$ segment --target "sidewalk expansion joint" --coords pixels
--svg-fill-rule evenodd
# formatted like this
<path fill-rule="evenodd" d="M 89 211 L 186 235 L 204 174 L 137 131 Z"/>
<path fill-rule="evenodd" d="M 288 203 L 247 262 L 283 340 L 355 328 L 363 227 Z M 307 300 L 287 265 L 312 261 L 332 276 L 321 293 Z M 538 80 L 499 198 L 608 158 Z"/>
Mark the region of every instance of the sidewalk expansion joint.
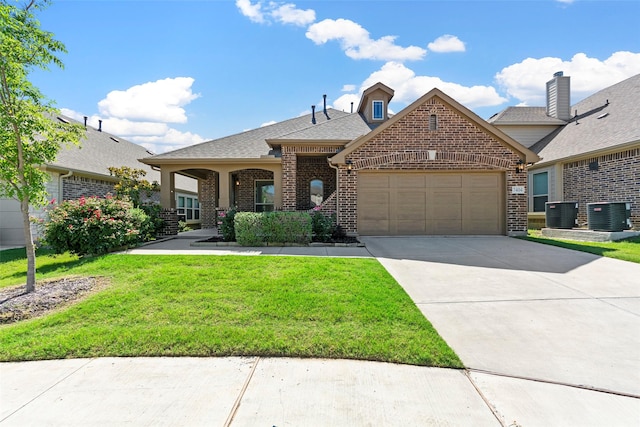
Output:
<path fill-rule="evenodd" d="M 93 358 L 92 359 L 88 359 L 88 361 L 77 368 L 41 392 L 39 393 L 27 402 L 0 420 L 0 423 L 4 422 L 12 416 L 33 402 L 70 377 L 97 359 Z"/>
<path fill-rule="evenodd" d="M 435 301 L 419 302 L 415 304 L 420 305 L 450 304 L 464 304 L 468 303 L 472 304 L 485 303 L 513 303 L 530 302 L 553 301 L 572 301 L 599 300 L 603 298 L 609 299 L 609 297 L 569 297 L 561 298 L 555 297 L 557 298 L 539 298 L 517 299 L 504 299 L 482 300 L 466 300 L 444 301 Z M 615 297 L 620 299 L 633 298 L 638 298 L 636 297 Z"/>
<path fill-rule="evenodd" d="M 631 393 L 617 391 L 591 386 L 579 384 L 575 384 L 558 381 L 522 376 L 491 371 L 473 368 L 465 368 L 466 373 L 477 373 L 509 378 L 517 379 L 541 383 L 568 387 L 597 392 L 638 399 L 640 399 L 640 395 Z"/>
<path fill-rule="evenodd" d="M 237 413 L 243 398 L 261 359 L 260 357 L 256 357 L 255 361 L 241 389 L 239 394 L 232 407 L 229 415 L 227 419 L 224 424 L 224 427 L 229 427 L 233 421 L 234 418 Z"/>
<path fill-rule="evenodd" d="M 495 407 L 490 403 L 488 399 L 480 389 L 479 387 L 471 377 L 469 369 L 465 369 L 464 372 L 465 375 L 480 397 L 484 402 L 502 427 L 507 427 L 505 423 Z"/>

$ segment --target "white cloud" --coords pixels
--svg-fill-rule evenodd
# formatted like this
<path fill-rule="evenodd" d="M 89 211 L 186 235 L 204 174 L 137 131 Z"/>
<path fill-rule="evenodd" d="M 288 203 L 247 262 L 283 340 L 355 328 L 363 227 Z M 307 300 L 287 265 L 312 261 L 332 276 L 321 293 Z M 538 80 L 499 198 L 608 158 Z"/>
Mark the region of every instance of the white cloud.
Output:
<path fill-rule="evenodd" d="M 115 90 L 109 93 L 106 98 L 98 103 L 100 114 L 105 116 L 152 121 L 159 121 L 177 123 L 185 123 L 187 119 L 183 106 L 200 96 L 193 93 L 191 89 L 194 79 L 185 77 L 165 79 L 134 86 L 124 91 Z"/>
<path fill-rule="evenodd" d="M 398 61 L 422 59 L 426 54 L 426 50 L 416 46 L 402 47 L 395 44 L 396 36 L 384 36 L 377 40 L 371 39 L 369 32 L 360 25 L 350 20 L 344 19 L 326 19 L 310 26 L 305 36 L 318 45 L 334 40 L 339 41 L 346 55 L 353 59 L 393 60 Z"/>
<path fill-rule="evenodd" d="M 272 125 L 278 122 L 271 120 L 273 121 L 269 121 L 261 124 L 260 127 L 264 127 Z"/>
<path fill-rule="evenodd" d="M 427 45 L 428 49 L 434 52 L 440 53 L 457 52 L 463 52 L 466 50 L 465 45 L 458 37 L 451 35 L 444 35 L 439 37 L 432 42 Z"/>
<path fill-rule="evenodd" d="M 169 128 L 167 132 L 161 135 L 153 136 L 145 136 L 141 135 L 137 136 L 132 136 L 124 137 L 128 140 L 143 146 L 153 152 L 159 154 L 177 149 L 182 148 L 205 141 L 206 139 L 196 134 L 189 132 L 182 132 L 172 128 Z"/>
<path fill-rule="evenodd" d="M 355 90 L 356 89 L 356 85 L 352 84 L 345 84 L 341 90 L 343 92 L 351 92 Z"/>
<path fill-rule="evenodd" d="M 357 109 L 360 101 L 360 95 L 356 94 L 344 94 L 336 99 L 333 103 L 333 108 L 342 111 L 351 113 L 351 103 L 353 103 L 353 109 L 354 113 Z"/>
<path fill-rule="evenodd" d="M 295 8 L 297 7 L 293 4 L 278 5 L 271 3 L 272 7 L 275 7 L 270 13 L 276 20 L 284 24 L 291 24 L 299 26 L 305 26 L 314 22 L 316 18 L 315 11 L 311 9 L 304 10 Z"/>
<path fill-rule="evenodd" d="M 265 22 L 264 16 L 261 10 L 261 2 L 257 2 L 256 4 L 252 4 L 250 0 L 236 0 L 236 5 L 242 14 L 250 19 L 252 22 L 261 23 Z"/>
<path fill-rule="evenodd" d="M 202 136 L 188 132 L 183 132 L 170 127 L 168 123 L 187 123 L 187 116 L 183 107 L 200 96 L 190 90 L 195 79 L 186 77 L 164 79 L 135 86 L 123 91 L 112 91 L 102 100 L 98 103 L 99 113 L 88 117 L 88 125 L 98 129 L 99 125 L 98 120 L 102 120 L 102 130 L 106 132 L 141 145 L 153 152 L 160 153 L 205 141 Z M 61 109 L 62 113 L 83 123 L 84 115 L 69 109 Z"/>
<path fill-rule="evenodd" d="M 613 53 L 609 58 L 602 61 L 596 58 L 591 58 L 583 53 L 577 53 L 568 61 L 553 57 L 535 58 L 528 58 L 519 63 L 506 67 L 494 76 L 497 82 L 508 95 L 530 105 L 544 105 L 546 97 L 546 82 L 552 78 L 554 73 L 558 71 L 563 71 L 565 76 L 571 76 L 571 94 L 573 103 L 602 89 L 634 75 L 640 73 L 640 53 L 621 51 Z"/>
<path fill-rule="evenodd" d="M 236 0 L 236 5 L 242 14 L 248 18 L 253 22 L 258 23 L 268 23 L 275 21 L 284 24 L 290 24 L 298 26 L 305 26 L 314 22 L 316 18 L 315 10 L 311 9 L 298 9 L 295 4 L 289 3 L 285 3 L 271 2 L 267 3 L 260 1 L 253 3 L 249 0 Z"/>
<path fill-rule="evenodd" d="M 380 81 L 395 90 L 393 101 L 407 104 L 412 102 L 432 89 L 437 88 L 467 107 L 471 108 L 500 105 L 506 101 L 493 87 L 479 85 L 470 87 L 451 82 L 447 82 L 437 77 L 415 75 L 414 71 L 408 68 L 403 64 L 396 62 L 388 62 L 382 66 L 380 70 L 373 72 L 362 84 L 361 91 Z"/>

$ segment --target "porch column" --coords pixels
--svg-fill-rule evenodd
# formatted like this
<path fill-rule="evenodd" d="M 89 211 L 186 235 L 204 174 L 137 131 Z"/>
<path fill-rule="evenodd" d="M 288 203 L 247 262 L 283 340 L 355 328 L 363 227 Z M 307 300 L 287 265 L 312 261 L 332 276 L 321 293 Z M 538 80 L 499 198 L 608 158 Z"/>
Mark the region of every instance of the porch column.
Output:
<path fill-rule="evenodd" d="M 227 169 L 219 171 L 218 176 L 219 196 L 218 207 L 221 208 L 225 208 L 225 209 L 230 207 L 230 173 Z"/>
<path fill-rule="evenodd" d="M 175 190 L 175 173 L 167 170 L 165 168 L 161 168 L 161 181 L 160 198 L 161 206 L 165 209 L 176 209 Z"/>
<path fill-rule="evenodd" d="M 274 169 L 273 172 L 273 177 L 275 190 L 274 199 L 274 204 L 276 209 L 282 209 L 282 192 L 283 194 L 282 185 L 282 169 Z"/>

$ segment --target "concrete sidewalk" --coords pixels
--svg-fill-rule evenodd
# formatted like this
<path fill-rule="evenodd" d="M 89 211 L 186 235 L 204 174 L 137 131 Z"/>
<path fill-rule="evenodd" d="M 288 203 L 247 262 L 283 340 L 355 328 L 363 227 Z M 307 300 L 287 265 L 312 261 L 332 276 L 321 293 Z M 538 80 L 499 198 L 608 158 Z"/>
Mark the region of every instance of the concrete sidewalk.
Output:
<path fill-rule="evenodd" d="M 361 256 L 370 258 L 372 252 L 403 287 L 469 369 L 465 371 L 348 360 L 244 358 L 116 358 L 65 360 L 0 364 L 0 425 L 196 425 L 236 426 L 333 425 L 366 426 L 370 425 L 635 426 L 640 423 L 640 265 L 503 237 L 364 238 L 367 248 L 295 247 L 253 248 L 225 247 L 194 248 L 190 243 L 203 237 L 196 233 L 129 251 L 134 254 L 159 254 Z"/>
<path fill-rule="evenodd" d="M 382 425 L 386 426 L 449 425 L 500 426 L 498 421 L 463 371 L 369 362 L 337 360 L 235 358 L 100 358 L 0 364 L 2 376 L 0 426 L 98 426 L 103 425 L 230 426 L 287 426 L 319 425 L 350 426 Z"/>

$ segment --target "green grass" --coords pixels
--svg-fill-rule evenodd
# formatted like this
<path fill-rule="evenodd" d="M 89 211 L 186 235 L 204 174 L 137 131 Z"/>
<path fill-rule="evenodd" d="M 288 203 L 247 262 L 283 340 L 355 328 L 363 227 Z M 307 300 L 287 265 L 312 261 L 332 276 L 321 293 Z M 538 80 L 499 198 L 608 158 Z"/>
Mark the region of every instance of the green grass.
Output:
<path fill-rule="evenodd" d="M 24 282 L 26 275 L 27 268 L 26 253 L 24 248 L 20 248 L 0 251 L 0 288 L 17 284 Z M 67 253 L 60 255 L 55 255 L 52 250 L 38 249 L 36 252 L 36 280 L 40 280 L 52 272 L 56 272 L 59 276 L 65 270 L 74 265 L 73 261 L 77 261 L 79 257 Z"/>
<path fill-rule="evenodd" d="M 362 359 L 431 366 L 462 367 L 461 362 L 424 317 L 403 290 L 376 260 L 299 257 L 195 256 L 142 256 L 115 254 L 92 258 L 54 257 L 44 254 L 38 258 L 41 279 L 72 275 L 105 277 L 112 283 L 107 288 L 70 307 L 43 317 L 0 327 L 0 361 L 81 357 L 124 356 L 279 356 Z M 0 283 L 19 283 L 24 280 L 24 261 L 2 253 L 0 268 Z"/>
<path fill-rule="evenodd" d="M 528 237 L 521 237 L 526 240 L 586 252 L 598 255 L 637 263 L 640 263 L 640 237 L 637 237 L 621 241 L 611 242 L 587 242 L 559 239 L 554 239 L 542 236 L 540 230 L 529 230 Z"/>

